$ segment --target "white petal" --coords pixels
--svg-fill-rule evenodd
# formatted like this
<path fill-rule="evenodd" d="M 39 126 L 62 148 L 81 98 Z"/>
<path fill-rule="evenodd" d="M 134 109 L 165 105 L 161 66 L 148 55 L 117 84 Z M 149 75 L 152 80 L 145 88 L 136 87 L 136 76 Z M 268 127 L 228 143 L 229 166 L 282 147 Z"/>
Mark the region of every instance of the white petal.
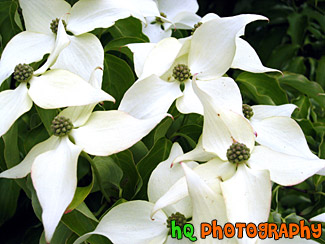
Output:
<path fill-rule="evenodd" d="M 78 157 L 82 149 L 69 141 L 68 137 L 63 137 L 60 141 L 59 145 L 51 151 L 48 151 L 36 157 L 31 170 L 31 175 L 34 186 L 43 211 L 42 212 L 42 220 L 44 227 L 46 239 L 49 243 L 64 212 L 72 200 L 77 186 L 77 165 Z"/>
<path fill-rule="evenodd" d="M 127 45 L 127 47 L 132 51 L 134 56 L 133 55 L 134 63 L 134 67 L 137 77 L 139 77 L 141 76 L 143 71 L 143 67 L 147 58 L 149 54 L 156 45 L 155 43 L 132 43 Z"/>
<path fill-rule="evenodd" d="M 210 79 L 217 78 L 223 75 L 230 67 L 235 56 L 236 44 L 236 37 L 238 32 L 249 23 L 262 17 L 258 15 L 251 15 L 247 14 L 245 15 L 239 15 L 232 17 L 214 19 L 204 23 L 195 31 L 192 38 L 191 47 L 189 55 L 189 64 L 192 74 L 198 73 L 197 77 L 199 78 Z"/>
<path fill-rule="evenodd" d="M 133 1 L 125 0 L 113 1 L 115 0 L 81 0 L 76 3 L 73 7 L 71 11 L 71 16 L 67 25 L 67 29 L 71 31 L 76 35 L 82 34 L 90 31 L 96 28 L 106 28 L 112 26 L 117 20 L 129 17 L 131 15 L 144 21 L 145 21 L 144 17 L 159 14 L 156 4 L 152 1 L 146 0 Z"/>
<path fill-rule="evenodd" d="M 81 106 L 77 106 L 69 107 L 60 112 L 59 116 L 65 116 L 63 117 L 69 118 L 72 123 L 74 127 L 79 127 L 85 124 L 89 118 L 96 104 L 91 104 L 89 105 Z"/>
<path fill-rule="evenodd" d="M 323 169 L 319 170 L 316 174 L 320 175 L 325 176 L 325 166 Z"/>
<path fill-rule="evenodd" d="M 52 69 L 65 69 L 73 73 L 77 74 L 85 80 L 88 81 L 92 72 L 98 67 L 103 67 L 104 57 L 104 51 L 102 46 L 100 42 L 96 36 L 92 34 L 87 33 L 82 35 L 76 36 L 70 36 L 70 45 L 65 48 L 60 54 L 56 62 L 52 67 Z M 102 77 L 97 78 L 101 81 Z"/>
<path fill-rule="evenodd" d="M 236 37 L 236 51 L 234 59 L 232 63 L 231 68 L 234 68 L 244 70 L 250 72 L 256 73 L 273 72 L 280 72 L 279 70 L 268 68 L 264 66 L 263 65 L 254 49 L 250 45 L 249 43 L 242 39 L 238 37 L 237 39 Z"/>
<path fill-rule="evenodd" d="M 182 149 L 178 143 L 174 143 L 169 156 L 168 159 L 160 163 L 151 174 L 148 183 L 148 188 L 147 192 L 149 201 L 154 203 L 168 191 L 171 186 L 175 185 L 173 184 L 185 175 L 180 165 L 176 165 L 171 168 L 171 163 L 175 158 L 183 153 Z M 191 207 L 190 209 L 191 203 L 187 197 L 186 199 L 164 209 L 164 212 L 168 215 L 176 212 L 180 212 L 186 216 L 191 216 Z M 192 168 L 196 167 L 198 164 L 195 162 L 188 162 L 187 165 Z"/>
<path fill-rule="evenodd" d="M 22 9 L 25 25 L 27 30 L 30 31 L 47 34 L 51 34 L 52 32 L 50 28 L 51 21 L 55 19 L 63 17 L 65 15 L 70 11 L 71 7 L 67 2 L 60 0 L 19 0 L 20 5 Z"/>
<path fill-rule="evenodd" d="M 177 29 L 192 29 L 196 23 L 197 24 L 200 21 L 201 17 L 196 14 L 188 12 L 181 12 L 175 16 L 172 20 L 172 21 Z"/>
<path fill-rule="evenodd" d="M 178 82 L 169 82 L 165 81 L 154 75 L 152 75 L 147 78 L 140 80 L 136 81 L 127 91 L 121 101 L 120 105 L 118 109 L 122 111 L 126 112 L 135 117 L 140 119 L 145 118 L 149 118 L 153 116 L 167 112 L 169 108 L 176 98 L 182 95 Z"/>
<path fill-rule="evenodd" d="M 276 116 L 282 116 L 291 117 L 291 115 L 293 112 L 297 107 L 296 105 L 292 104 L 286 104 L 282 105 L 275 106 L 271 105 L 255 105 L 250 107 L 253 109 L 254 114 L 251 120 L 260 120 L 271 117 Z"/>
<path fill-rule="evenodd" d="M 152 130 L 167 114 L 163 114 L 147 119 L 140 120 L 120 111 L 96 111 L 98 112 L 93 112 L 86 124 L 78 129 L 73 129 L 71 134 L 74 138 L 77 145 L 83 147 L 84 151 L 93 155 L 106 156 L 125 150 L 140 140 Z"/>
<path fill-rule="evenodd" d="M 174 159 L 173 164 L 179 163 L 179 162 L 192 160 L 195 161 L 199 161 L 203 162 L 204 161 L 208 161 L 217 156 L 216 154 L 207 152 L 203 149 L 202 142 L 202 136 L 201 136 L 196 146 L 193 150 L 179 156 Z"/>
<path fill-rule="evenodd" d="M 216 104 L 210 96 L 205 92 L 198 87 L 194 81 L 193 86 L 195 92 L 200 99 L 203 105 L 204 109 L 204 121 L 202 139 L 203 147 L 206 151 L 211 152 L 216 154 L 223 160 L 227 160 L 226 154 L 227 150 L 233 142 L 234 140 L 245 144 L 248 148 L 253 149 L 255 141 L 255 137 L 253 129 L 247 120 L 242 116 L 230 110 L 226 110 L 222 108 L 223 104 Z"/>
<path fill-rule="evenodd" d="M 53 150 L 57 147 L 59 143 L 59 139 L 55 136 L 51 136 L 51 137 L 44 141 L 36 145 L 30 150 L 26 156 L 23 161 L 16 166 L 9 169 L 5 171 L 0 174 L 0 177 L 7 178 L 22 178 L 24 177 L 31 172 L 31 168 L 34 161 L 36 157 L 43 153 L 48 151 Z"/>
<path fill-rule="evenodd" d="M 267 222 L 271 205 L 271 197 L 272 193 L 270 177 L 269 173 L 265 170 L 262 171 L 249 169 L 245 164 L 239 164 L 235 175 L 226 181 L 220 183 L 225 201 L 227 210 L 227 215 L 229 220 L 232 224 L 239 222 L 244 223 L 248 223 L 252 222 L 256 225 L 262 222 Z M 255 243 L 256 239 L 250 239 L 245 236 L 241 239 L 237 239 L 239 243 Z"/>
<path fill-rule="evenodd" d="M 68 46 L 70 42 L 70 40 L 67 34 L 63 25 L 62 20 L 60 20 L 58 25 L 58 29 L 56 39 L 55 44 L 47 60 L 44 65 L 42 65 L 39 69 L 34 72 L 34 75 L 37 75 L 42 74 L 50 67 L 55 63 L 62 50 Z"/>
<path fill-rule="evenodd" d="M 323 214 L 320 214 L 311 218 L 310 221 L 325 222 L 325 213 L 321 213 Z"/>
<path fill-rule="evenodd" d="M 184 82 L 185 88 L 183 92 L 183 96 L 179 97 L 176 101 L 176 106 L 179 111 L 184 114 L 193 113 L 197 113 L 203 115 L 203 107 L 199 99 L 195 93 L 194 92 L 192 85 L 192 80 L 187 80 L 189 81 Z"/>
<path fill-rule="evenodd" d="M 315 174 L 321 169 L 325 167 L 325 160 L 317 159 L 308 159 L 300 157 L 293 156 L 278 152 L 273 151 L 267 147 L 261 146 L 256 146 L 251 154 L 251 156 L 248 162 L 251 168 L 258 169 L 265 169 L 270 170 L 271 180 L 281 185 L 285 185 L 285 186 L 298 184 L 306 179 L 311 176 Z"/>
<path fill-rule="evenodd" d="M 275 151 L 280 152 L 294 156 L 303 157 L 307 159 L 318 159 L 318 157 L 311 152 L 309 148 L 303 132 L 298 124 L 292 119 L 288 117 L 272 117 L 261 120 L 252 120 L 252 125 L 257 133 L 256 141 L 260 144 L 269 148 Z"/>
<path fill-rule="evenodd" d="M 101 220 L 94 232 L 86 234 L 75 241 L 74 244 L 78 244 L 87 239 L 92 234 L 97 234 L 105 236 L 110 239 L 112 243 L 125 244 L 129 244 L 131 239 L 133 244 L 141 244 L 145 243 L 160 244 L 164 243 L 167 237 L 168 231 L 166 224 L 167 217 L 161 210 L 155 214 L 153 219 L 150 218 L 150 214 L 153 204 L 149 202 L 137 200 L 139 201 L 132 201 L 120 204 L 108 212 Z"/>
<path fill-rule="evenodd" d="M 194 229 L 198 231 L 202 222 L 206 222 L 210 223 L 212 220 L 216 219 L 219 225 L 223 225 L 229 221 L 227 221 L 226 208 L 225 203 L 223 197 L 219 194 L 210 189 L 208 185 L 192 170 L 183 163 L 181 164 L 185 173 L 187 183 L 189 195 L 191 199 L 193 208 L 192 223 L 193 221 Z"/>
<path fill-rule="evenodd" d="M 196 0 L 185 0 L 181 1 L 169 0 L 158 0 L 158 5 L 159 11 L 164 13 L 165 14 L 166 14 L 168 19 L 171 19 L 178 15 L 179 13 L 184 12 L 188 12 L 195 13 L 197 12 L 199 8 L 198 4 Z"/>
<path fill-rule="evenodd" d="M 64 107 L 71 106 L 77 106 L 86 105 L 103 101 L 115 101 L 110 95 L 99 89 L 95 89 L 87 82 L 80 77 L 68 71 L 64 70 L 51 70 L 39 77 L 33 77 L 30 84 L 29 94 L 34 102 L 39 106 L 47 109 Z"/>
<path fill-rule="evenodd" d="M 0 84 L 13 73 L 15 66 L 20 63 L 24 63 L 29 64 L 41 60 L 46 53 L 50 53 L 54 46 L 55 40 L 54 34 L 48 35 L 31 32 L 25 31 L 18 34 L 12 38 L 3 51 L 1 58 L 0 65 Z"/>
<path fill-rule="evenodd" d="M 31 99 L 28 94 L 28 91 L 26 83 L 22 83 L 14 90 L 5 90 L 0 93 L 0 119 L 1 117 L 0 126 L 0 137 L 5 134 L 16 120 L 23 114 L 31 109 L 33 103 Z"/>
<path fill-rule="evenodd" d="M 223 162 L 217 159 L 214 159 L 205 164 L 201 164 L 193 169 L 210 188 L 210 189 L 216 193 L 221 193 L 220 184 L 219 186 L 220 179 L 227 178 L 231 177 L 235 171 L 235 167 L 227 162 Z M 170 205 L 178 202 L 188 196 L 188 190 L 186 181 L 185 177 L 183 177 L 177 181 L 156 203 L 152 213 L 153 213 Z"/>
<path fill-rule="evenodd" d="M 166 38 L 159 42 L 153 50 L 149 54 L 143 67 L 143 71 L 141 77 L 138 78 L 144 78 L 156 73 L 157 77 L 162 75 L 169 69 L 170 69 L 175 60 L 182 48 L 182 44 L 175 38 L 171 37 L 170 38 Z"/>
<path fill-rule="evenodd" d="M 160 24 L 157 23 L 151 24 L 150 20 L 149 23 L 145 25 L 144 23 L 142 26 L 142 32 L 149 38 L 150 42 L 155 43 L 156 43 L 164 39 L 165 38 L 169 37 L 172 35 L 172 31 L 170 29 L 166 30 L 164 30 L 162 29 Z"/>

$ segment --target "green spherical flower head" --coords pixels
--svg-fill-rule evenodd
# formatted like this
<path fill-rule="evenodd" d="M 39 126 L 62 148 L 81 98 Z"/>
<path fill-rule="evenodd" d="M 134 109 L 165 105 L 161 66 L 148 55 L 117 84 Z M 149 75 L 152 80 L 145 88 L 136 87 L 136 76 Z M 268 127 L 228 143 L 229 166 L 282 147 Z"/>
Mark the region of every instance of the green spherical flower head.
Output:
<path fill-rule="evenodd" d="M 14 79 L 20 82 L 25 82 L 30 80 L 32 76 L 34 71 L 32 67 L 27 64 L 19 64 L 15 67 L 13 75 Z"/>
<path fill-rule="evenodd" d="M 175 79 L 181 82 L 182 82 L 189 79 L 191 76 L 190 70 L 188 66 L 184 64 L 177 64 L 173 69 L 173 74 L 172 74 Z"/>
<path fill-rule="evenodd" d="M 198 28 L 202 25 L 202 22 L 197 22 L 199 23 L 195 24 L 191 31 L 191 34 L 192 36 L 197 29 Z"/>
<path fill-rule="evenodd" d="M 63 116 L 56 116 L 53 120 L 51 125 L 51 129 L 52 129 L 54 135 L 57 136 L 61 137 L 69 134 L 72 129 L 73 129 L 73 125 L 70 119 L 66 118 Z"/>
<path fill-rule="evenodd" d="M 244 116 L 248 119 L 250 119 L 254 114 L 253 110 L 252 109 L 249 105 L 245 104 L 242 105 L 242 109 Z"/>
<path fill-rule="evenodd" d="M 172 215 L 168 217 L 167 222 L 167 228 L 171 228 L 171 221 L 174 220 L 175 220 L 175 224 L 176 226 L 180 226 L 181 228 L 182 229 L 184 225 L 185 225 L 187 221 L 186 217 L 182 214 L 178 212 L 172 214 L 170 214 Z"/>
<path fill-rule="evenodd" d="M 52 21 L 50 25 L 50 28 L 54 34 L 57 34 L 59 21 L 59 18 L 57 18 L 53 20 Z M 66 23 L 63 19 L 62 22 L 64 26 L 65 30 L 67 25 Z"/>
<path fill-rule="evenodd" d="M 155 18 L 156 22 L 157 23 L 162 25 L 164 22 L 160 17 L 157 17 Z M 165 13 L 161 12 L 160 11 L 160 16 L 166 18 L 167 18 L 167 15 Z"/>
<path fill-rule="evenodd" d="M 227 151 L 227 157 L 229 162 L 234 163 L 241 163 L 247 161 L 250 157 L 250 150 L 245 144 L 237 142 L 234 142 Z"/>

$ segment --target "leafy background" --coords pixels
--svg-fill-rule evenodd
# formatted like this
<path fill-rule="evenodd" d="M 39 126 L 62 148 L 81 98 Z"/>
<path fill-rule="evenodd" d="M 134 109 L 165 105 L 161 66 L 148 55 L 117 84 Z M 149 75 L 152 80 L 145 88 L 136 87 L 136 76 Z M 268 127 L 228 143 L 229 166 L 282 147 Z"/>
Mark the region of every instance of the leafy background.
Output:
<path fill-rule="evenodd" d="M 257 104 L 277 105 L 294 102 L 298 107 L 292 116 L 299 124 L 304 132 L 311 150 L 321 158 L 325 158 L 325 33 L 325 0 L 319 0 L 239 0 L 222 0 L 218 1 L 198 0 L 200 7 L 198 14 L 202 16 L 211 11 L 221 16 L 230 16 L 243 13 L 255 13 L 269 17 L 269 23 L 258 21 L 247 26 L 245 38 L 255 49 L 264 65 L 282 70 L 284 74 L 254 74 L 237 70 L 229 70 L 228 75 L 234 78 L 240 87 L 245 103 L 252 105 Z M 93 157 L 93 167 L 88 163 L 86 154 L 80 156 L 78 164 L 78 188 L 75 198 L 60 223 L 51 244 L 71 243 L 80 235 L 94 229 L 101 217 L 115 205 L 125 201 L 136 199 L 147 199 L 146 188 L 150 174 L 157 164 L 167 158 L 173 142 L 179 142 L 185 151 L 193 150 L 202 131 L 203 118 L 197 114 L 184 115 L 179 113 L 173 104 L 170 111 L 174 118 L 166 118 L 146 137 L 129 149 L 108 157 Z M 0 179 L 0 243 L 14 244 L 19 243 L 30 244 L 45 243 L 43 229 L 40 219 L 41 210 L 29 176 L 23 179 L 16 180 Z M 97 29 L 92 32 L 99 37 L 105 50 L 103 89 L 113 95 L 117 100 L 116 104 L 107 103 L 97 106 L 95 110 L 105 110 L 116 109 L 125 91 L 132 85 L 136 78 L 133 66 L 133 55 L 124 45 L 128 43 L 147 42 L 148 38 L 141 32 L 141 23 L 133 18 L 118 21 L 114 26 L 106 29 Z M 325 177 L 314 176 L 299 185 L 288 187 L 273 185 L 272 207 L 269 221 L 280 223 L 298 222 L 303 218 L 308 225 L 308 219 L 325 211 Z M 1 171 L 18 164 L 33 146 L 47 138 L 50 132 L 49 127 L 51 121 L 59 110 L 44 110 L 35 106 L 30 111 L 22 116 L 0 140 L 0 167 Z M 18 0 L 0 0 L 0 54 L 7 43 L 14 35 L 25 29 Z M 94 236 L 88 240 L 93 244 L 109 243 L 105 237 Z M 2 90 L 16 87 L 10 77 L 0 88 Z M 177 30 L 172 34 L 176 37 L 186 37 L 190 32 Z M 323 235 L 317 242 L 325 244 L 325 227 L 323 224 Z M 72 5 L 77 0 L 68 0 Z M 32 64 L 38 67 L 42 62 Z"/>

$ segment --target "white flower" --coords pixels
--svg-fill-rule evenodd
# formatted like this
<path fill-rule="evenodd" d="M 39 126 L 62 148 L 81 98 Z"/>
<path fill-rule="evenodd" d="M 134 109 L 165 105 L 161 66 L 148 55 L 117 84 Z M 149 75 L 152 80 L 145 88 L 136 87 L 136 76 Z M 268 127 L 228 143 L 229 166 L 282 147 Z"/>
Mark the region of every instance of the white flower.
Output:
<path fill-rule="evenodd" d="M 95 77 L 98 71 L 93 71 L 89 82 L 87 82 L 80 77 L 66 70 L 57 69 L 49 70 L 42 74 L 47 69 L 50 64 L 47 61 L 42 67 L 33 73 L 29 72 L 30 76 L 27 81 L 21 81 L 17 88 L 14 90 L 5 90 L 0 93 L 0 115 L 2 119 L 0 123 L 0 136 L 6 133 L 14 122 L 23 114 L 31 109 L 33 102 L 39 106 L 46 109 L 50 109 L 71 106 L 78 106 L 92 104 L 96 104 L 101 101 L 115 101 L 113 97 L 101 90 Z M 62 23 L 60 23 L 58 35 L 63 28 Z M 23 65 L 21 69 L 26 70 L 29 66 Z"/>
<path fill-rule="evenodd" d="M 32 181 L 42 208 L 42 221 L 44 226 L 46 241 L 50 241 L 59 222 L 61 217 L 72 200 L 77 186 L 77 165 L 78 157 L 81 151 L 94 155 L 107 156 L 125 150 L 134 144 L 151 131 L 166 115 L 166 114 L 143 120 L 139 120 L 121 111 L 98 111 L 90 113 L 87 107 L 70 107 L 62 111 L 59 115 L 65 117 L 58 117 L 52 122 L 54 135 L 45 141 L 40 143 L 33 147 L 22 162 L 18 165 L 1 173 L 0 177 L 5 178 L 21 178 L 31 173 Z M 69 118 L 74 127 L 69 127 L 69 122 L 65 119 Z M 69 136 L 73 137 L 74 143 L 69 140 Z M 58 124 L 64 124 L 63 129 Z"/>
<path fill-rule="evenodd" d="M 154 2 L 150 0 L 137 0 L 136 2 L 131 0 L 121 0 L 117 1 L 109 0 L 83 0 L 79 1 L 72 7 L 65 0 L 20 0 L 19 2 L 22 9 L 26 31 L 22 32 L 17 35 L 8 43 L 3 52 L 0 63 L 0 84 L 13 72 L 15 66 L 20 63 L 32 63 L 41 60 L 46 53 L 52 53 L 55 48 L 55 41 L 60 37 L 53 33 L 50 27 L 51 22 L 57 18 L 65 20 L 67 30 L 71 35 L 64 34 L 68 39 L 67 48 L 60 50 L 60 54 L 53 68 L 66 69 L 79 75 L 86 80 L 88 80 L 92 71 L 97 67 L 103 67 L 104 53 L 102 45 L 96 36 L 87 32 L 100 27 L 105 28 L 111 26 L 119 19 L 125 18 L 131 15 L 144 21 L 144 16 L 149 16 L 156 15 L 158 11 Z M 96 79 L 101 82 L 101 76 Z"/>
<path fill-rule="evenodd" d="M 235 82 L 230 77 L 222 77 L 232 64 L 236 50 L 236 43 L 237 33 L 249 23 L 259 19 L 265 19 L 265 17 L 257 15 L 239 15 L 234 17 L 214 19 L 203 24 L 195 31 L 192 38 L 187 40 L 182 43 L 174 38 L 167 38 L 156 44 L 139 45 L 135 44 L 129 46 L 135 54 L 135 69 L 139 78 L 135 83 L 125 94 L 120 105 L 119 110 L 125 111 L 136 117 L 141 118 L 149 117 L 155 114 L 166 112 L 175 99 L 178 110 L 183 113 L 196 113 L 203 114 L 203 108 L 199 100 L 193 91 L 191 76 L 198 80 L 198 86 L 209 94 L 213 94 L 217 91 L 220 96 L 219 100 L 232 100 L 232 104 L 241 104 L 241 98 L 240 92 Z M 180 65 L 185 65 L 189 68 L 190 78 L 181 81 L 173 75 L 174 68 Z M 182 92 L 180 84 L 184 85 L 184 89 Z"/>
<path fill-rule="evenodd" d="M 148 196 L 149 202 L 145 201 L 132 201 L 125 203 L 123 203 L 115 207 L 104 216 L 94 231 L 86 234 L 82 236 L 73 243 L 76 244 L 83 242 L 92 234 L 98 234 L 103 235 L 110 239 L 113 243 L 120 244 L 128 244 L 132 239 L 132 244 L 153 243 L 190 243 L 192 242 L 183 239 L 182 241 L 175 240 L 168 236 L 167 220 L 169 216 L 174 213 L 179 212 L 187 218 L 191 217 L 192 212 L 191 205 L 188 197 L 177 203 L 178 204 L 171 205 L 151 216 L 151 211 L 154 205 L 154 202 L 160 198 L 178 179 L 184 175 L 181 166 L 178 165 L 171 169 L 170 164 L 175 158 L 183 153 L 181 147 L 175 142 L 169 155 L 168 159 L 160 163 L 152 173 L 148 183 Z M 198 164 L 194 162 L 189 162 L 189 167 L 194 167 Z"/>
<path fill-rule="evenodd" d="M 199 6 L 198 5 L 197 0 L 154 0 L 159 8 L 160 15 L 153 17 L 147 17 L 147 23 L 142 23 L 142 30 L 144 34 L 148 36 L 151 42 L 156 43 L 165 38 L 170 37 L 172 33 L 172 29 L 192 29 L 194 25 L 200 20 L 199 16 L 195 14 L 198 10 Z"/>

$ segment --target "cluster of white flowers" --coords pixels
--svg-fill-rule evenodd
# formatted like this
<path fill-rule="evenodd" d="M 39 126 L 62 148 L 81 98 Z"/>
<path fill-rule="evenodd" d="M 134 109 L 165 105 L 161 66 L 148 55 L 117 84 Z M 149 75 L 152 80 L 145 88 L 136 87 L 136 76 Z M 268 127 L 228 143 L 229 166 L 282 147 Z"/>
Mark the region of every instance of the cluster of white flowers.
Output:
<path fill-rule="evenodd" d="M 313 154 L 309 149 L 303 133 L 298 124 L 290 117 L 296 105 L 269 106 L 263 105 L 251 106 L 243 105 L 240 91 L 234 80 L 224 75 L 231 67 L 255 73 L 278 71 L 263 66 L 253 48 L 241 37 L 247 24 L 257 20 L 267 20 L 264 16 L 249 14 L 223 18 L 211 13 L 202 18 L 195 14 L 199 8 L 196 0 L 80 0 L 72 7 L 63 0 L 19 0 L 27 30 L 18 34 L 6 45 L 0 61 L 0 83 L 12 74 L 19 84 L 15 90 L 5 90 L 0 93 L 0 136 L 4 135 L 18 118 L 32 108 L 32 101 L 42 109 L 65 108 L 52 122 L 53 135 L 45 141 L 34 146 L 20 164 L 1 173 L 0 178 L 21 178 L 30 173 L 41 207 L 46 240 L 50 241 L 61 218 L 73 198 L 77 184 L 77 161 L 81 151 L 92 155 L 107 156 L 127 149 L 147 135 L 167 114 L 169 108 L 176 99 L 176 108 L 183 114 L 196 113 L 204 116 L 203 132 L 195 149 L 185 154 L 176 142 L 173 146 L 168 159 L 160 163 L 151 176 L 148 186 L 148 201 L 132 201 L 116 206 L 104 216 L 95 231 L 81 237 L 74 243 L 80 243 L 93 234 L 105 235 L 114 243 L 174 243 L 183 242 L 170 237 L 166 221 L 172 213 L 181 212 L 198 230 L 200 223 L 217 219 L 220 224 L 241 222 L 257 224 L 268 220 L 271 202 L 272 182 L 285 186 L 297 184 L 315 174 L 325 175 L 325 162 Z M 116 21 L 130 16 L 137 18 L 143 22 L 143 32 L 150 38 L 151 43 L 128 44 L 128 48 L 134 53 L 134 66 L 138 79 L 124 95 L 118 110 L 92 112 L 97 103 L 115 99 L 101 89 L 104 57 L 104 50 L 98 38 L 89 32 L 97 28 L 106 28 L 113 25 Z M 183 39 L 170 38 L 173 28 L 192 29 L 192 35 Z M 49 54 L 45 63 L 34 72 L 28 64 L 42 60 L 44 54 Z M 261 243 L 257 240 L 245 237 L 241 239 L 229 239 L 228 243 Z M 214 243 L 222 240 L 198 239 L 199 242 Z"/>

